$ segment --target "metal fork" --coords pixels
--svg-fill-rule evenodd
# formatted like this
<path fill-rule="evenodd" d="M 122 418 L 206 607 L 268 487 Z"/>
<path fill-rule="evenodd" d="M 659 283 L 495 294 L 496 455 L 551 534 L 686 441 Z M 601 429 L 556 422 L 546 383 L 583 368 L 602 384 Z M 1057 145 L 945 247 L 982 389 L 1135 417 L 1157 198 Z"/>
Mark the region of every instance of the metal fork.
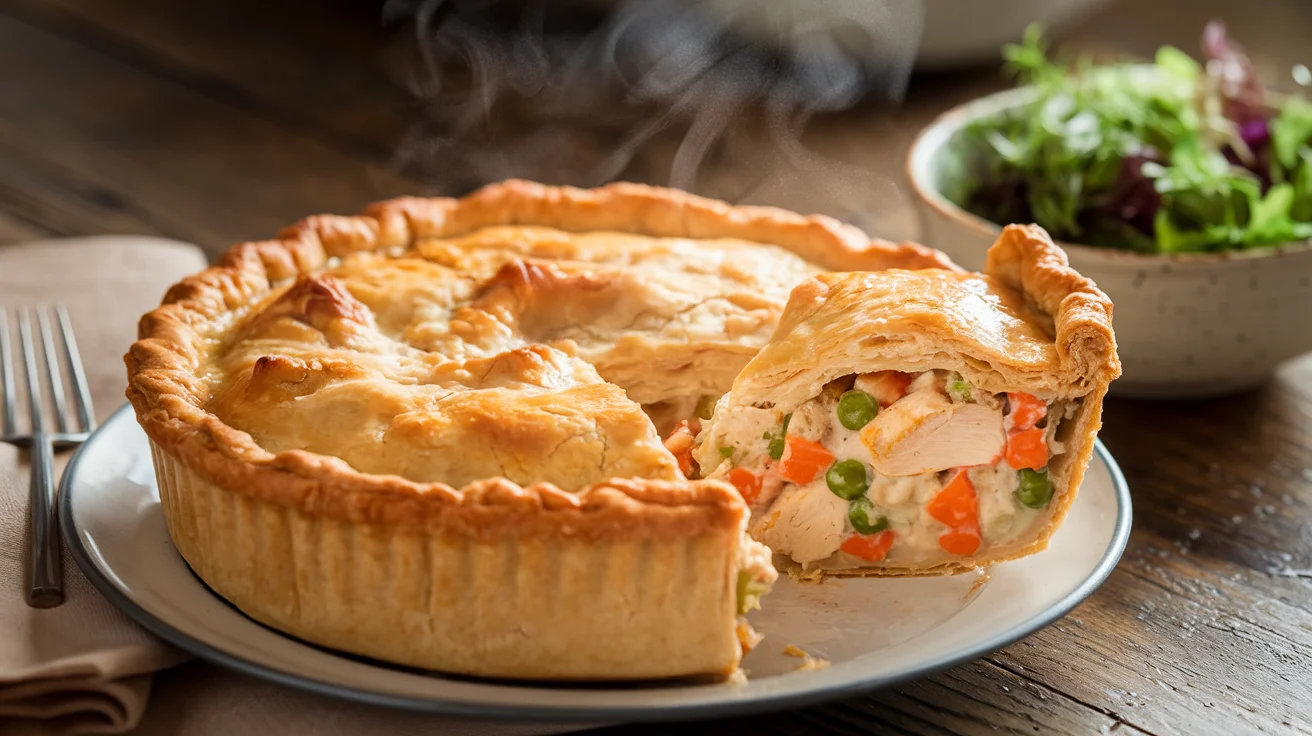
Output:
<path fill-rule="evenodd" d="M 86 440 L 94 426 L 92 402 L 76 341 L 66 309 L 61 303 L 53 308 L 63 346 L 64 362 L 75 390 L 77 428 L 73 429 L 65 398 L 64 384 L 48 308 L 20 308 L 17 315 L 20 350 L 23 359 L 30 418 L 30 432 L 18 434 L 17 421 L 18 388 L 15 380 L 8 313 L 0 306 L 0 394 L 3 398 L 3 423 L 0 427 L 0 441 L 28 447 L 31 455 L 30 517 L 31 527 L 31 563 L 28 603 L 35 608 L 51 608 L 63 603 L 63 591 L 60 540 L 55 509 L 54 449 L 74 446 Z M 44 355 L 44 379 L 54 404 L 56 432 L 49 431 L 44 418 L 44 396 L 33 332 L 39 333 Z"/>

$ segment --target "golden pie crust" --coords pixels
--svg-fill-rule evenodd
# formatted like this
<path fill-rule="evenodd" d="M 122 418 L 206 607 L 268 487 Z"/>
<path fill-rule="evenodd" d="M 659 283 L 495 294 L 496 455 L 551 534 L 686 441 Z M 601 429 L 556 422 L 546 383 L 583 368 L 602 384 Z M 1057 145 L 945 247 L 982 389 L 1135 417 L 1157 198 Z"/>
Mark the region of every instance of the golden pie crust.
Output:
<path fill-rule="evenodd" d="M 740 369 L 767 343 L 793 286 L 824 270 L 959 269 L 931 248 L 877 241 L 833 220 L 759 207 L 737 207 L 669 190 L 624 183 L 586 191 L 510 180 L 459 199 L 402 198 L 375 205 L 358 217 L 312 216 L 268 241 L 236 245 L 213 267 L 170 288 L 161 307 L 144 316 L 127 357 L 128 397 L 151 441 L 165 518 L 178 550 L 207 584 L 256 620 L 318 644 L 407 665 L 468 675 L 542 679 L 644 679 L 734 672 L 742 655 L 737 613 L 740 574 L 763 586 L 774 578 L 767 549 L 746 537 L 747 507 L 729 484 L 684 479 L 652 422 L 686 415 L 699 398 L 726 392 Z"/>
<path fill-rule="evenodd" d="M 1021 391 L 1047 401 L 1067 401 L 1079 404 L 1059 428 L 1065 451 L 1055 457 L 1048 470 L 1055 489 L 1052 499 L 1028 531 L 1011 543 L 983 548 L 978 554 L 926 564 L 890 561 L 856 566 L 842 554 L 817 566 L 830 574 L 898 576 L 957 573 L 1022 557 L 1043 550 L 1070 510 L 1094 450 L 1104 397 L 1121 370 L 1112 324 L 1113 303 L 1093 282 L 1070 267 L 1066 255 L 1039 226 L 1008 225 L 987 253 L 985 273 L 965 273 L 939 269 L 820 274 L 799 285 L 792 293 L 774 337 L 739 374 L 728 397 L 705 430 L 698 455 L 704 475 L 720 478 L 717 436 L 725 434 L 739 407 L 767 407 L 786 413 L 818 395 L 826 383 L 842 376 L 885 370 L 915 373 L 938 369 L 959 372 L 971 385 L 992 394 Z"/>

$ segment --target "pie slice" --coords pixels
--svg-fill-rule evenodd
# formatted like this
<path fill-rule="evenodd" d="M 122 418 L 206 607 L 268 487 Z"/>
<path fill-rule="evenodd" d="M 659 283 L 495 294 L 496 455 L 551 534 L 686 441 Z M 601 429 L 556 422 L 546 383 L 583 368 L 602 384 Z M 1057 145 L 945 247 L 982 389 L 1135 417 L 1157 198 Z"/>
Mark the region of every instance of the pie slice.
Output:
<path fill-rule="evenodd" d="M 765 208 L 731 206 L 675 191 L 625 184 L 587 191 L 509 181 L 457 199 L 399 199 L 377 205 L 360 217 L 313 216 L 273 240 L 237 245 L 211 269 L 178 283 L 143 321 L 128 356 L 128 396 L 152 445 L 164 517 L 179 552 L 211 589 L 266 625 L 321 645 L 406 665 L 468 675 L 538 679 L 634 679 L 731 674 L 751 637 L 739 617 L 776 578 L 767 548 L 747 537 L 748 508 L 731 484 L 685 478 L 697 408 L 710 406 L 771 337 L 792 288 L 823 271 L 956 267 L 936 250 L 876 241 L 836 221 Z M 660 438 L 681 422 L 684 427 L 667 445 Z"/>
<path fill-rule="evenodd" d="M 794 290 L 773 338 L 742 371 L 699 438 L 695 454 L 704 475 L 734 484 L 752 507 L 751 535 L 770 547 L 780 561 L 803 569 L 853 574 L 904 575 L 956 572 L 1023 556 L 1043 549 L 1071 506 L 1092 453 L 1104 395 L 1120 371 L 1111 324 L 1112 305 L 1104 294 L 1068 266 L 1065 256 L 1039 227 L 1007 226 L 988 254 L 985 275 L 939 269 L 819 274 Z"/>

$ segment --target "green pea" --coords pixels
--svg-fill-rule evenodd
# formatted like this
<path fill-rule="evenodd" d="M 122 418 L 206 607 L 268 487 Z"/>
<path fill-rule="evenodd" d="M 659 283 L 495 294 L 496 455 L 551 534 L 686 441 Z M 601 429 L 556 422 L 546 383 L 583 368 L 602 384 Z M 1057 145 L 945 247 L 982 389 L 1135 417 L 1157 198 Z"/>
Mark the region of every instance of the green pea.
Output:
<path fill-rule="evenodd" d="M 780 460 L 784 451 L 786 443 L 785 437 L 789 423 L 791 419 L 791 413 L 785 415 L 783 420 L 782 427 L 777 435 L 767 432 L 763 435 L 763 439 L 769 440 L 768 447 L 768 452 L 771 458 L 775 460 Z"/>
<path fill-rule="evenodd" d="M 857 533 L 865 535 L 875 534 L 886 530 L 889 526 L 889 519 L 885 516 L 875 516 L 876 509 L 872 502 L 863 496 L 851 500 L 849 507 L 848 518 L 854 529 Z"/>
<path fill-rule="evenodd" d="M 971 389 L 970 384 L 963 379 L 958 379 L 951 382 L 948 387 L 949 393 L 959 398 L 963 401 L 970 401 L 971 397 Z"/>
<path fill-rule="evenodd" d="M 1036 509 L 1042 508 L 1048 504 L 1054 491 L 1054 487 L 1046 470 L 1021 469 L 1019 473 L 1019 486 L 1015 496 L 1021 503 L 1028 507 Z"/>
<path fill-rule="evenodd" d="M 837 412 L 840 423 L 849 430 L 859 430 L 876 417 L 880 406 L 868 393 L 858 390 L 850 390 L 841 395 L 838 403 Z"/>
<path fill-rule="evenodd" d="M 732 446 L 722 446 L 719 451 L 721 456 L 726 459 L 731 458 L 735 452 L 735 448 Z"/>
<path fill-rule="evenodd" d="M 737 594 L 738 614 L 744 614 L 752 608 L 759 608 L 759 599 L 769 589 L 768 585 L 755 580 L 751 574 L 746 571 L 740 571 L 738 574 L 736 590 Z"/>
<path fill-rule="evenodd" d="M 834 463 L 825 474 L 826 483 L 831 491 L 841 498 L 849 500 L 862 496 L 869 487 L 865 465 L 858 460 L 850 459 Z"/>

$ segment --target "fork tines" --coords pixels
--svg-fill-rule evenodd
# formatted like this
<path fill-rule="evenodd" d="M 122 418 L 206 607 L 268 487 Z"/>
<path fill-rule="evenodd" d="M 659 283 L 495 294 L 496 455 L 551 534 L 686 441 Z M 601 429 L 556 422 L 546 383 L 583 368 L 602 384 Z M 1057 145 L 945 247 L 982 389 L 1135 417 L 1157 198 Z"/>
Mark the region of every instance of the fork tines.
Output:
<path fill-rule="evenodd" d="M 4 307 L 0 307 L 0 397 L 2 401 L 3 421 L 0 425 L 0 439 L 13 441 L 27 439 L 38 433 L 48 433 L 57 442 L 80 442 L 93 429 L 94 415 L 90 393 L 77 344 L 66 308 L 61 304 L 53 306 L 20 307 L 16 311 L 19 352 L 23 366 L 26 386 L 22 394 L 26 397 L 29 419 L 26 433 L 20 430 L 18 418 L 20 390 L 16 379 L 15 358 L 9 315 Z M 47 424 L 45 406 L 53 406 L 54 433 Z M 66 397 L 69 387 L 73 397 L 72 413 Z"/>

